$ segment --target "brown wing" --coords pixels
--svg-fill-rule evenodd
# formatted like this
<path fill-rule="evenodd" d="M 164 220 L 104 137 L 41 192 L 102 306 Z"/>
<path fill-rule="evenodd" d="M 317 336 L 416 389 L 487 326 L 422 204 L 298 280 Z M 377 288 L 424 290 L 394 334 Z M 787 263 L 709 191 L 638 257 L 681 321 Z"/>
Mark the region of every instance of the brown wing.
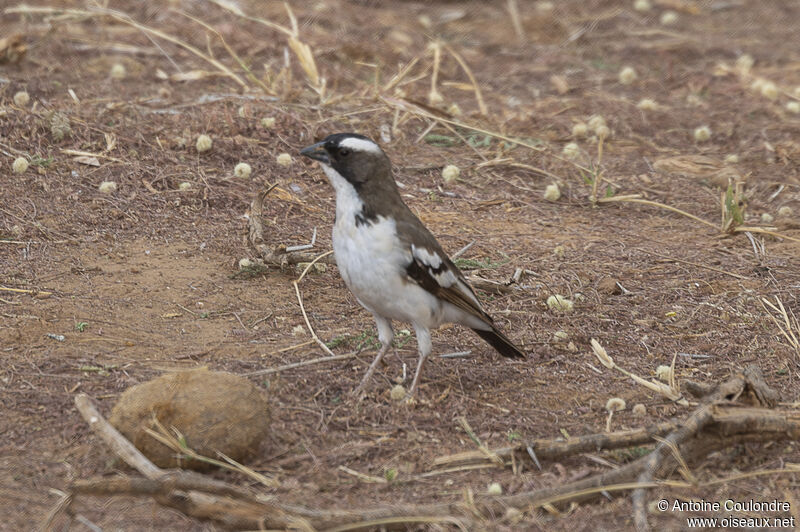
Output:
<path fill-rule="evenodd" d="M 447 256 L 433 236 L 415 217 L 413 221 L 398 221 L 398 234 L 411 235 L 405 244 L 409 246 L 411 260 L 406 267 L 408 277 L 433 295 L 450 303 L 462 310 L 479 318 L 489 324 L 493 323 L 492 318 L 483 310 L 475 293 L 458 268 Z"/>

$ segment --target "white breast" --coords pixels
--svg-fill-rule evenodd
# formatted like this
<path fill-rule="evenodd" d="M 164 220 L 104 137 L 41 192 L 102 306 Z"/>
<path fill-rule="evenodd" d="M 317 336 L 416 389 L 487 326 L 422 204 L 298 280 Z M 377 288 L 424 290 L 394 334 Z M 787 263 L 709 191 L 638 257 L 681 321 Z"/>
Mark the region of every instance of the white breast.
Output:
<path fill-rule="evenodd" d="M 353 186 L 332 168 L 323 165 L 323 169 L 336 191 L 336 221 L 334 225 L 332 238 L 335 258 L 342 277 L 349 288 L 363 306 L 372 312 L 391 319 L 420 324 L 429 327 L 438 327 L 444 318 L 442 305 L 437 298 L 414 283 L 408 283 L 404 267 L 412 261 L 411 250 L 403 246 L 397 237 L 395 221 L 382 217 L 367 223 L 356 223 L 356 215 L 362 212 L 363 204 Z"/>

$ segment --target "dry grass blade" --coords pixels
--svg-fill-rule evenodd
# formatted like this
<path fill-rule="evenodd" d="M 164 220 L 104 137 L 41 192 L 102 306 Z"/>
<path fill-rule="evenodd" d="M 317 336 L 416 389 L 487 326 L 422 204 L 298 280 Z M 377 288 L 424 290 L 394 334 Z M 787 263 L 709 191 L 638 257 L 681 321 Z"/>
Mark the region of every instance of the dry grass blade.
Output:
<path fill-rule="evenodd" d="M 597 203 L 611 203 L 620 202 L 637 203 L 662 208 L 682 215 L 718 230 L 718 226 L 694 215 L 682 210 L 662 203 L 644 199 L 638 194 L 633 195 L 615 196 L 597 199 Z"/>
<path fill-rule="evenodd" d="M 17 293 L 32 294 L 42 296 L 47 296 L 52 295 L 52 292 L 35 290 L 36 289 L 23 289 L 0 286 L 0 291 L 4 291 Z"/>
<path fill-rule="evenodd" d="M 466 419 L 462 415 L 456 419 L 470 438 L 478 447 L 481 452 L 492 462 L 496 465 L 503 467 L 505 462 L 501 458 L 482 443 L 473 430 Z"/>
<path fill-rule="evenodd" d="M 741 226 L 733 228 L 733 233 L 743 232 L 747 232 L 765 234 L 778 238 L 784 239 L 795 242 L 800 242 L 800 239 L 793 237 L 767 229 L 760 227 Z"/>
<path fill-rule="evenodd" d="M 541 168 L 526 164 L 517 162 L 512 158 L 505 158 L 503 159 L 494 159 L 479 164 L 476 168 L 480 168 L 492 166 L 508 166 L 514 168 L 518 168 L 531 171 L 541 175 L 543 175 L 559 181 L 563 181 L 560 177 Z"/>
<path fill-rule="evenodd" d="M 775 298 L 777 306 L 765 298 L 761 298 L 761 303 L 767 314 L 777 327 L 794 351 L 796 360 L 800 361 L 800 322 L 794 314 L 787 311 L 780 299 L 776 296 Z"/>
<path fill-rule="evenodd" d="M 289 37 L 288 44 L 297 57 L 303 69 L 313 88 L 318 91 L 322 95 L 324 91 L 324 84 L 320 78 L 312 50 L 308 44 L 302 42 L 296 37 Z"/>
<path fill-rule="evenodd" d="M 387 92 L 391 90 L 399 84 L 408 74 L 411 70 L 419 61 L 419 57 L 415 57 L 402 67 L 399 72 L 392 77 L 382 88 L 382 92 Z"/>
<path fill-rule="evenodd" d="M 466 62 L 453 48 L 446 44 L 443 44 L 446 50 L 459 64 L 462 69 L 470 80 L 479 108 L 481 115 L 485 116 L 488 115 L 488 110 L 483 99 L 482 94 L 475 77 Z"/>
<path fill-rule="evenodd" d="M 522 140 L 509 137 L 500 133 L 494 132 L 475 126 L 433 114 L 422 108 L 408 101 L 387 96 L 382 96 L 381 100 L 389 106 L 393 108 L 398 108 L 409 113 L 438 121 L 447 123 L 451 125 L 473 131 L 517 145 L 539 152 L 544 151 L 544 148 L 529 143 Z"/>
<path fill-rule="evenodd" d="M 267 487 L 273 488 L 280 486 L 277 481 L 255 471 L 235 461 L 221 453 L 219 454 L 227 461 L 225 462 L 201 455 L 187 445 L 185 438 L 174 426 L 170 432 L 155 416 L 152 419 L 155 430 L 148 428 L 144 430 L 147 434 L 174 451 L 178 454 L 200 462 L 207 463 L 225 469 L 238 472 L 253 479 L 258 482 Z"/>
<path fill-rule="evenodd" d="M 507 9 L 509 13 L 515 32 L 519 41 L 521 42 L 525 40 L 525 36 L 524 29 L 522 24 L 520 15 L 518 5 L 516 0 L 507 0 Z"/>
<path fill-rule="evenodd" d="M 385 478 L 374 476 L 368 475 L 357 471 L 342 465 L 337 468 L 341 471 L 347 474 L 355 477 L 363 481 L 368 483 L 387 484 L 388 480 Z"/>
<path fill-rule="evenodd" d="M 437 88 L 438 76 L 441 60 L 441 44 L 439 41 L 435 41 L 430 44 L 429 48 L 433 53 L 433 63 L 431 79 L 431 87 L 428 96 L 428 103 L 432 106 L 438 105 L 443 99 Z"/>
<path fill-rule="evenodd" d="M 687 463 L 684 459 L 679 448 L 675 443 L 657 435 L 653 435 L 653 439 L 662 444 L 668 447 L 673 456 L 678 467 L 678 470 L 682 477 L 689 483 L 695 487 L 698 483 L 697 478 L 691 471 Z"/>
<path fill-rule="evenodd" d="M 684 406 L 688 405 L 688 401 L 682 399 L 680 394 L 676 388 L 657 381 L 648 381 L 633 373 L 617 365 L 595 338 L 590 343 L 594 354 L 605 367 L 611 369 L 615 369 L 634 380 L 635 382 Z"/>
<path fill-rule="evenodd" d="M 610 369 L 615 369 L 616 365 L 611 357 L 607 353 L 607 352 L 597 340 L 593 338 L 590 343 L 593 351 L 596 356 L 601 363 L 606 367 Z"/>
<path fill-rule="evenodd" d="M 242 374 L 243 376 L 266 375 L 306 366 L 313 365 L 321 363 L 325 363 L 353 358 L 358 354 L 356 353 L 348 353 L 342 355 L 328 356 L 284 365 L 273 368 L 268 368 L 263 370 L 259 370 Z M 313 338 L 312 340 L 304 343 L 303 345 L 314 343 Z"/>

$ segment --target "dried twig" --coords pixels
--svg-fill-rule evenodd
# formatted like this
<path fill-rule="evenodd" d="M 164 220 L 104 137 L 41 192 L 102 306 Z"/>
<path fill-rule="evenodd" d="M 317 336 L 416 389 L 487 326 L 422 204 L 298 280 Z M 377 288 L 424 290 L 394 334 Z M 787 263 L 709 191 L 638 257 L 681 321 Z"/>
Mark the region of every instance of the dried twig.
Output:
<path fill-rule="evenodd" d="M 274 368 L 269 368 L 241 374 L 245 376 L 250 376 L 271 374 L 306 366 L 354 358 L 358 354 L 354 352 L 340 355 L 328 356 L 279 366 Z"/>
<path fill-rule="evenodd" d="M 23 289 L 15 288 L 0 286 L 0 291 L 4 291 L 18 293 L 30 294 L 42 296 L 47 296 L 52 295 L 52 292 L 36 290 L 37 289 Z"/>
<path fill-rule="evenodd" d="M 314 264 L 318 261 L 332 254 L 332 250 L 318 256 L 309 263 L 298 278 L 292 283 L 294 287 L 298 302 L 307 327 L 313 339 L 325 353 L 332 357 L 335 355 L 327 346 L 316 334 L 310 322 L 305 309 L 299 287 L 299 283 Z"/>
<path fill-rule="evenodd" d="M 617 365 L 614 361 L 596 339 L 591 339 L 591 345 L 593 352 L 602 365 L 610 369 L 615 369 L 634 380 L 635 382 L 684 406 L 688 405 L 687 401 L 681 397 L 679 390 L 675 386 L 670 386 L 655 380 L 648 381 Z"/>

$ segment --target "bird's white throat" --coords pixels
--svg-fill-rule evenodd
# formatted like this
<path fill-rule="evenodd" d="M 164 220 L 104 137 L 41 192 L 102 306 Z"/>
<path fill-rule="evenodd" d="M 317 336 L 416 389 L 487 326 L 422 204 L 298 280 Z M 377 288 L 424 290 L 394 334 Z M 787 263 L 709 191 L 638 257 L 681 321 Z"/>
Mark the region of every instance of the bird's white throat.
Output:
<path fill-rule="evenodd" d="M 362 211 L 364 204 L 353 185 L 333 168 L 326 164 L 322 164 L 322 169 L 328 178 L 336 193 L 336 212 L 337 220 L 344 220 L 346 217 L 353 218 Z"/>

